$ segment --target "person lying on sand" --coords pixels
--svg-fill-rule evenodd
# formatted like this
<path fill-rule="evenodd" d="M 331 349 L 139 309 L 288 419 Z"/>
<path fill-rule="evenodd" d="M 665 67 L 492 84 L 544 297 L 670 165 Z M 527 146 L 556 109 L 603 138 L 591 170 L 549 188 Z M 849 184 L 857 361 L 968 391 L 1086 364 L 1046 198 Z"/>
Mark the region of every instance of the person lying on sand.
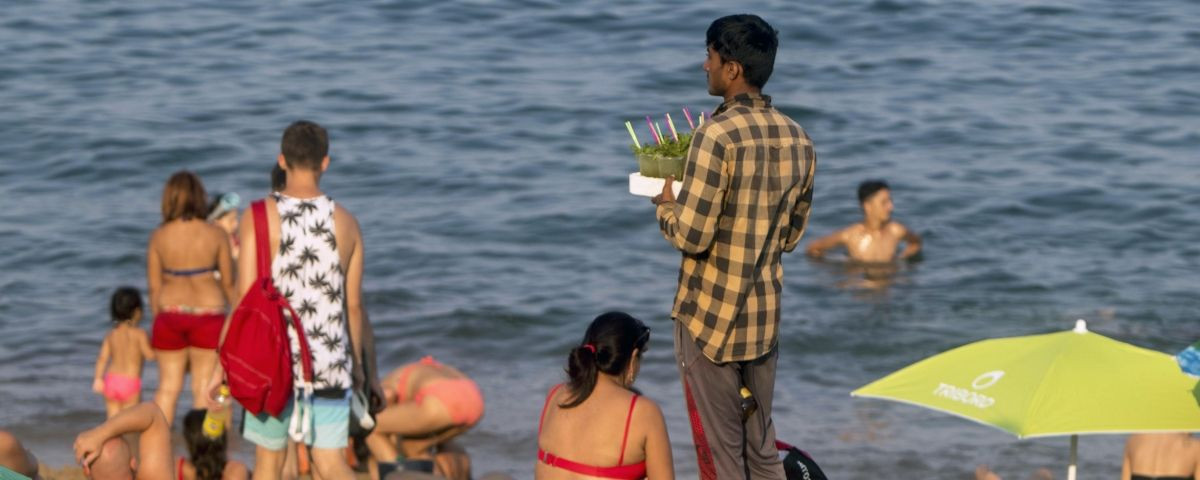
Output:
<path fill-rule="evenodd" d="M 79 434 L 74 443 L 75 458 L 88 478 L 103 480 L 111 479 L 162 480 L 172 480 L 177 477 L 171 459 L 170 431 L 163 412 L 153 403 L 145 402 L 134 407 L 123 410 L 102 424 Z M 132 456 L 131 446 L 121 436 L 129 433 L 139 433 L 137 457 Z"/>

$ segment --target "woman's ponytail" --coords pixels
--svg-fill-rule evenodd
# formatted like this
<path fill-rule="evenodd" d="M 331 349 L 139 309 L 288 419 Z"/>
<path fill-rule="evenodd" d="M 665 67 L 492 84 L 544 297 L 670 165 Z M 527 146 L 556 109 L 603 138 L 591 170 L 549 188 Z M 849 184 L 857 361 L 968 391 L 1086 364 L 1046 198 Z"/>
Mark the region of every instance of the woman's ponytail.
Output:
<path fill-rule="evenodd" d="M 569 353 L 566 371 L 568 378 L 567 386 L 571 396 L 568 402 L 560 405 L 561 408 L 569 408 L 579 405 L 589 397 L 595 388 L 599 373 L 614 375 L 621 375 L 628 366 L 634 351 L 644 352 L 649 338 L 649 329 L 640 321 L 627 314 L 620 312 L 608 312 L 595 318 L 585 334 L 582 342 Z"/>
<path fill-rule="evenodd" d="M 570 408 L 578 405 L 588 398 L 594 389 L 597 378 L 597 359 L 598 353 L 596 347 L 590 343 L 575 347 L 570 351 L 566 372 L 568 376 L 568 389 L 572 394 L 571 399 L 566 403 L 559 406 L 563 408 Z"/>

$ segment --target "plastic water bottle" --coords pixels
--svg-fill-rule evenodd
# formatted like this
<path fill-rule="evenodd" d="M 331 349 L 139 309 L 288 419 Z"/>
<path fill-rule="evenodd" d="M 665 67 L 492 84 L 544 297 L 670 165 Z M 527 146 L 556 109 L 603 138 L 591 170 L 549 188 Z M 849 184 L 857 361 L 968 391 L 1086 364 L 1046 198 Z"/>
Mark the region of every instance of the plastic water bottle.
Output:
<path fill-rule="evenodd" d="M 222 385 L 220 387 L 214 404 L 210 406 L 206 413 L 202 426 L 202 431 L 205 436 L 209 438 L 214 439 L 221 437 L 224 432 L 226 423 L 230 415 L 232 403 L 231 395 L 228 386 Z"/>

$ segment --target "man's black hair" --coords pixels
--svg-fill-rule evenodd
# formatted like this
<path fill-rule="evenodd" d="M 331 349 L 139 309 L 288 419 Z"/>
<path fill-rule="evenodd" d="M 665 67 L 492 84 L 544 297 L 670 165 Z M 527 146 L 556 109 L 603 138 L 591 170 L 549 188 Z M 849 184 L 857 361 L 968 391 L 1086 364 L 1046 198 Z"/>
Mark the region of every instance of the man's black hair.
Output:
<path fill-rule="evenodd" d="M 723 62 L 734 61 L 742 65 L 746 81 L 749 85 L 761 90 L 772 74 L 778 43 L 778 32 L 760 17 L 748 13 L 723 17 L 713 21 L 706 33 L 706 42 L 721 58 Z"/>
<path fill-rule="evenodd" d="M 869 180 L 861 183 L 858 188 L 857 194 L 860 205 L 862 204 L 873 195 L 881 190 L 890 189 L 887 183 L 881 180 Z"/>
<path fill-rule="evenodd" d="M 326 130 L 315 122 L 300 120 L 291 124 L 284 132 L 281 143 L 281 151 L 289 168 L 302 168 L 312 170 L 318 170 L 323 160 L 328 154 L 329 143 Z"/>

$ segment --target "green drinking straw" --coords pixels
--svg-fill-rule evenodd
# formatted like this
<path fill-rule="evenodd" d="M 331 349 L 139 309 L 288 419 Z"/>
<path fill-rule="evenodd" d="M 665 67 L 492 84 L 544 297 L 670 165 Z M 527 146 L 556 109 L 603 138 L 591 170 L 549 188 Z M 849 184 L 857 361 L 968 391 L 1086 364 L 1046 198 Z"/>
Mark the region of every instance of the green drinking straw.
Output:
<path fill-rule="evenodd" d="M 672 133 L 674 139 L 677 143 L 679 140 L 678 135 L 672 119 L 668 112 L 666 115 L 667 122 Z"/>
<path fill-rule="evenodd" d="M 662 133 L 661 125 L 659 125 L 656 121 L 655 124 L 655 130 L 661 141 L 666 141 L 665 137 Z"/>
<path fill-rule="evenodd" d="M 640 149 L 641 147 L 640 143 L 637 138 L 633 128 L 630 122 L 626 120 L 625 125 L 627 128 L 629 134 L 630 134 L 635 146 Z"/>

